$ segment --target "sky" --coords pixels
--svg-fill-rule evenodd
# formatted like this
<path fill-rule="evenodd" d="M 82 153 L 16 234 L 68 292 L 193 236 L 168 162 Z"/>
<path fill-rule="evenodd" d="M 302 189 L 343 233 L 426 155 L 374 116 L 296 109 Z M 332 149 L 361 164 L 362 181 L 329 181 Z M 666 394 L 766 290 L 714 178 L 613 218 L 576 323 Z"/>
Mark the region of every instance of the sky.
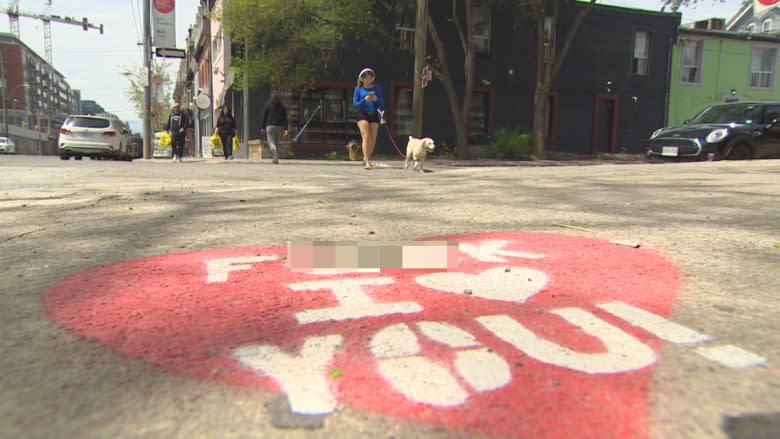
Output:
<path fill-rule="evenodd" d="M 142 0 L 19 0 L 19 12 L 57 15 L 64 17 L 72 17 L 80 22 L 83 17 L 87 17 L 90 23 L 104 26 L 104 35 L 93 29 L 85 32 L 80 26 L 51 23 L 53 66 L 63 75 L 72 88 L 81 90 L 82 100 L 94 100 L 106 110 L 129 122 L 134 131 L 140 131 L 141 123 L 134 107 L 127 97 L 128 80 L 119 73 L 123 66 L 143 66 L 142 30 Z M 739 10 L 742 0 L 699 0 L 697 4 L 680 8 L 683 23 L 714 17 L 729 19 Z M 184 48 L 188 28 L 194 23 L 199 0 L 175 0 L 176 10 L 176 36 L 178 48 Z M 45 50 L 42 21 L 36 19 L 19 18 L 21 40 L 45 60 Z M 597 0 L 597 4 L 608 4 L 641 9 L 659 11 L 662 5 L 661 0 Z M 0 32 L 10 33 L 10 24 L 7 16 L 3 13 L 0 17 Z M 8 10 L 9 0 L 0 0 L 0 10 Z M 170 60 L 170 73 L 175 73 L 178 60 Z"/>

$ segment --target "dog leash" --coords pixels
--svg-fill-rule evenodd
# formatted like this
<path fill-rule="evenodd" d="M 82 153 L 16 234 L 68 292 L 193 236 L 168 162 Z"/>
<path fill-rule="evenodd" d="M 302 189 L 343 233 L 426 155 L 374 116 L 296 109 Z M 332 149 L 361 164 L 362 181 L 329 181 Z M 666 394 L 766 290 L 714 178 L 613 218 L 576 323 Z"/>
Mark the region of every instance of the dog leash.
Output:
<path fill-rule="evenodd" d="M 389 124 L 385 123 L 384 125 L 386 129 L 389 138 L 390 138 L 391 142 L 398 153 L 403 159 L 406 159 L 406 157 L 401 151 L 396 143 L 394 138 L 389 128 Z"/>

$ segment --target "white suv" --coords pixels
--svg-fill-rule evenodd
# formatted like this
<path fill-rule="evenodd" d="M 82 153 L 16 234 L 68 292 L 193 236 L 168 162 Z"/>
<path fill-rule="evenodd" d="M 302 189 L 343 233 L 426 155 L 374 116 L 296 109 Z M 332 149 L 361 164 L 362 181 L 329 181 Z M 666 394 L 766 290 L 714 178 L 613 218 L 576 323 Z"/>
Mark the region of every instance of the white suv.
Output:
<path fill-rule="evenodd" d="M 93 159 L 109 159 L 132 160 L 135 154 L 131 145 L 131 132 L 123 122 L 113 117 L 84 115 L 71 115 L 64 122 L 60 130 L 58 145 L 61 159 L 68 160 L 71 156 L 78 160 L 85 156 L 89 156 Z"/>
<path fill-rule="evenodd" d="M 0 137 L 0 154 L 15 154 L 15 146 L 14 142 L 10 139 L 6 137 Z"/>

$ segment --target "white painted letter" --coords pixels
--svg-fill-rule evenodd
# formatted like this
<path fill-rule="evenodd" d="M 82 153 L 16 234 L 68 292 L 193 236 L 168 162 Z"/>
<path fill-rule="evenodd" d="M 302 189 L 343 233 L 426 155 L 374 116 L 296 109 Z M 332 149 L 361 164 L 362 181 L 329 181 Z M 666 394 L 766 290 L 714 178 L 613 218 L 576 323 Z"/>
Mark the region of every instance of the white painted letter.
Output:
<path fill-rule="evenodd" d="M 577 308 L 563 308 L 552 311 L 589 334 L 601 340 L 608 352 L 602 353 L 587 353 L 577 352 L 553 342 L 542 339 L 515 320 L 505 315 L 486 316 L 477 318 L 478 322 L 497 336 L 538 361 L 593 374 L 625 372 L 645 367 L 655 362 L 656 357 L 653 350 L 632 336 L 600 319 L 588 312 Z"/>
<path fill-rule="evenodd" d="M 625 303 L 617 301 L 598 305 L 597 306 L 625 320 L 629 323 L 645 330 L 666 341 L 683 344 L 700 342 L 708 340 L 708 336 L 674 323 L 664 318 Z"/>
<path fill-rule="evenodd" d="M 392 278 L 386 277 L 377 278 L 361 278 L 304 282 L 287 285 L 294 291 L 300 291 L 330 289 L 339 301 L 339 306 L 328 308 L 309 310 L 296 313 L 296 318 L 300 324 L 304 324 L 334 320 L 342 320 L 381 316 L 390 314 L 419 312 L 423 309 L 418 303 L 409 301 L 405 302 L 396 302 L 382 303 L 373 301 L 366 293 L 362 287 L 367 286 L 375 286 L 388 285 L 394 282 Z"/>
<path fill-rule="evenodd" d="M 330 391 L 327 380 L 327 368 L 342 340 L 341 335 L 307 337 L 299 356 L 295 357 L 283 352 L 277 346 L 263 345 L 256 345 L 244 346 L 233 349 L 233 353 L 243 365 L 270 376 L 276 380 L 287 394 L 291 410 L 295 413 L 309 415 L 317 415 L 330 413 L 335 409 L 336 400 Z"/>
<path fill-rule="evenodd" d="M 508 242 L 505 241 L 485 241 L 475 245 L 463 243 L 459 243 L 459 250 L 480 261 L 487 262 L 506 262 L 506 260 L 497 255 L 534 259 L 542 258 L 547 255 L 524 252 L 512 251 L 506 250 L 502 250 L 503 246 Z"/>
<path fill-rule="evenodd" d="M 207 276 L 206 283 L 215 283 L 227 281 L 228 274 L 233 271 L 251 270 L 251 264 L 269 261 L 276 260 L 277 256 L 252 256 L 243 257 L 225 258 L 206 261 Z"/>
<path fill-rule="evenodd" d="M 419 353 L 421 349 L 416 336 L 405 323 L 388 326 L 380 331 L 371 340 L 371 351 L 377 359 L 379 372 L 399 393 L 416 402 L 442 406 L 455 406 L 463 403 L 469 396 L 469 392 L 461 386 L 446 366 L 439 364 L 445 360 L 434 361 Z M 455 349 L 454 370 L 478 392 L 493 390 L 504 386 L 511 381 L 511 372 L 505 360 L 487 348 L 480 347 L 473 335 L 448 323 L 427 321 L 418 323 L 422 333 L 436 342 L 442 343 Z"/>

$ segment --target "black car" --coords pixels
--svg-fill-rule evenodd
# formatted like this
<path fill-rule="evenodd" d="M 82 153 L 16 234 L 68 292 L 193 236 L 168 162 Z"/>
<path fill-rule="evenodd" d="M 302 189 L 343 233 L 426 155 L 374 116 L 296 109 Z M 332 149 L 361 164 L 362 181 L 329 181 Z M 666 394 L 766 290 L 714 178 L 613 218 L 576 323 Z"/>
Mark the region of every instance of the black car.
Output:
<path fill-rule="evenodd" d="M 780 102 L 751 102 L 749 103 L 732 103 L 709 106 L 681 127 L 668 127 L 659 129 L 652 133 L 647 151 L 647 158 L 651 160 L 744 160 L 756 158 L 765 158 L 780 157 Z"/>

